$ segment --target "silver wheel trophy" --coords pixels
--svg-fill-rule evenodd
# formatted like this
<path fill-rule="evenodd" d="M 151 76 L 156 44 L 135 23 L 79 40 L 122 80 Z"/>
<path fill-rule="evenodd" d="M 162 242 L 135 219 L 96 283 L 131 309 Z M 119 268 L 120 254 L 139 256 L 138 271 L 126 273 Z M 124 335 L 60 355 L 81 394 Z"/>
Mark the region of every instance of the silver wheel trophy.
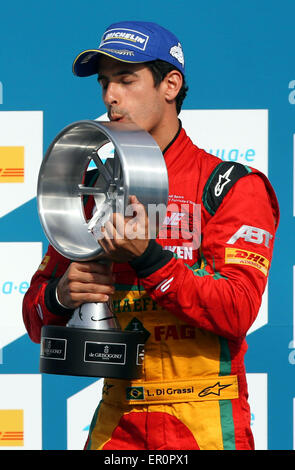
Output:
<path fill-rule="evenodd" d="M 48 240 L 58 252 L 72 261 L 80 262 L 94 260 L 105 263 L 104 252 L 97 240 L 101 227 L 114 211 L 124 214 L 131 194 L 135 195 L 147 210 L 150 204 L 166 207 L 168 198 L 168 175 L 163 155 L 153 138 L 146 132 L 131 124 L 85 120 L 71 124 L 61 131 L 50 145 L 40 168 L 37 193 L 38 210 L 41 223 Z M 140 378 L 144 344 L 144 333 L 140 331 L 122 331 L 119 322 L 108 303 L 88 303 L 76 309 L 66 326 L 47 325 L 42 327 L 41 338 L 40 371 L 45 373 L 100 377 L 127 378 Z M 157 216 L 149 219 L 150 229 L 153 234 L 157 233 L 165 213 L 160 211 Z M 95 203 L 91 218 L 87 219 L 84 209 L 83 198 L 93 196 Z M 94 186 L 85 184 L 85 176 L 89 168 L 96 167 L 98 176 Z M 106 145 L 113 147 L 114 156 L 104 160 L 101 155 Z"/>

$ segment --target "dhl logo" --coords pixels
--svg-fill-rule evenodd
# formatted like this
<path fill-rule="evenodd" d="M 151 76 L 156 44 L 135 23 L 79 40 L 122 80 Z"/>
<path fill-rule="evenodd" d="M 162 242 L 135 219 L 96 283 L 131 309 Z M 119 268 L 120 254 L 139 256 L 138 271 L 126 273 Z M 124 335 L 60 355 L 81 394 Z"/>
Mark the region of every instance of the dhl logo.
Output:
<path fill-rule="evenodd" d="M 24 182 L 24 147 L 18 146 L 0 146 L 0 183 L 20 183 Z"/>
<path fill-rule="evenodd" d="M 0 410 L 0 447 L 13 446 L 15 447 L 24 445 L 24 435 L 23 414 L 23 410 Z"/>
<path fill-rule="evenodd" d="M 244 265 L 251 266 L 257 269 L 262 272 L 266 277 L 268 272 L 269 266 L 269 260 L 259 254 L 245 250 L 238 249 L 232 248 L 225 248 L 225 264 L 239 264 Z"/>

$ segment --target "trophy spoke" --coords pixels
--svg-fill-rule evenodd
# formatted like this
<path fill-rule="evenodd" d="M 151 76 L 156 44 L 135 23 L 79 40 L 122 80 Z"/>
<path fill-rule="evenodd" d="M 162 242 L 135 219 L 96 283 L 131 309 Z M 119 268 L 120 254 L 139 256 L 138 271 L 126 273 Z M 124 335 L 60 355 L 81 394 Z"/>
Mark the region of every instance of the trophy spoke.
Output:
<path fill-rule="evenodd" d="M 113 173 L 113 177 L 115 181 L 118 181 L 121 175 L 121 166 L 119 158 L 116 152 L 115 152 L 114 156 Z"/>
<path fill-rule="evenodd" d="M 92 159 L 97 167 L 100 173 L 107 183 L 110 183 L 112 179 L 112 176 L 98 155 L 97 152 L 93 152 L 92 155 Z"/>
<path fill-rule="evenodd" d="M 78 187 L 78 194 L 83 196 L 90 195 L 95 195 L 104 194 L 104 188 L 95 186 L 96 187 L 90 187 L 82 185 L 84 184 L 79 184 Z"/>
<path fill-rule="evenodd" d="M 90 232 L 97 226 L 99 221 L 103 216 L 104 214 L 102 214 L 99 210 L 95 211 L 90 220 L 87 221 L 88 232 L 89 230 Z"/>

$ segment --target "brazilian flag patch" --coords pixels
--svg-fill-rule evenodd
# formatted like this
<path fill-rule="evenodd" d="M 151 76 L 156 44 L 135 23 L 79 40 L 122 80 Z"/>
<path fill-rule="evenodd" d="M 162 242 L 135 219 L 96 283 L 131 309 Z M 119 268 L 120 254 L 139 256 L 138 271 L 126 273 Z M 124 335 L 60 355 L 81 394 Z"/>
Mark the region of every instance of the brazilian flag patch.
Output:
<path fill-rule="evenodd" d="M 126 399 L 129 400 L 143 400 L 144 398 L 144 388 L 142 387 L 127 387 L 126 390 Z"/>

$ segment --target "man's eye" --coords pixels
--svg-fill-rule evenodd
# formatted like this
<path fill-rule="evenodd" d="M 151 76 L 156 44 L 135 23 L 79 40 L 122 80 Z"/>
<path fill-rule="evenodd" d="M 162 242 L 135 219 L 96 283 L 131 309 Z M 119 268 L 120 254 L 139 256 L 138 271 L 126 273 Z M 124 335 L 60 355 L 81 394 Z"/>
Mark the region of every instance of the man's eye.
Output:
<path fill-rule="evenodd" d="M 126 79 L 128 78 L 124 79 L 123 78 L 122 82 L 124 85 L 128 85 L 133 83 L 133 80 L 131 79 Z"/>

